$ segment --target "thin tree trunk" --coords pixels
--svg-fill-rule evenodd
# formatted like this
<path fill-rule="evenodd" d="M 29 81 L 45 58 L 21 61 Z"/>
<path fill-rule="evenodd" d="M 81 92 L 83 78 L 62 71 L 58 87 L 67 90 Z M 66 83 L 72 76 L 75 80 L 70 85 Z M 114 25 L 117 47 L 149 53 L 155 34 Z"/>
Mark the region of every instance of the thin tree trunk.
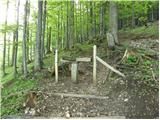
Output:
<path fill-rule="evenodd" d="M 89 39 L 92 39 L 93 37 L 94 32 L 93 21 L 94 20 L 93 15 L 93 1 L 90 1 L 90 28 Z"/>
<path fill-rule="evenodd" d="M 23 56 L 22 54 L 23 58 L 23 72 L 25 79 L 27 76 L 27 54 L 25 53 L 27 53 L 26 49 L 26 45 L 27 41 L 26 43 L 27 39 L 27 12 L 28 0 L 26 0 L 24 12 L 24 20 L 23 33 Z"/>
<path fill-rule="evenodd" d="M 5 30 L 4 37 L 4 44 L 3 53 L 3 57 L 2 70 L 2 76 L 5 76 L 6 72 L 5 71 L 5 64 L 6 50 L 6 32 Z M 7 26 L 8 10 L 9 2 L 9 0 L 7 2 L 6 12 L 5 21 L 5 26 Z"/>
<path fill-rule="evenodd" d="M 105 18 L 104 13 L 104 7 L 102 2 L 101 1 L 100 14 L 100 34 L 102 38 L 104 35 L 104 26 L 105 28 L 104 20 L 104 16 Z"/>
<path fill-rule="evenodd" d="M 132 1 L 132 28 L 136 27 L 135 26 L 135 20 L 134 7 L 134 1 Z"/>
<path fill-rule="evenodd" d="M 58 10 L 58 15 L 57 28 L 57 35 L 56 44 L 56 48 L 59 49 L 59 45 L 60 35 L 60 10 Z"/>
<path fill-rule="evenodd" d="M 69 49 L 69 1 L 67 0 L 67 21 L 66 34 L 67 38 L 66 43 L 66 48 Z"/>
<path fill-rule="evenodd" d="M 48 35 L 48 39 L 46 40 L 48 40 L 47 45 L 47 53 L 48 53 L 52 52 L 50 51 L 51 41 L 51 27 L 49 27 Z"/>
<path fill-rule="evenodd" d="M 14 77 L 15 80 L 17 73 L 17 59 L 18 45 L 18 38 L 19 34 L 18 36 L 19 31 L 18 33 L 19 27 L 19 12 L 20 0 L 17 0 L 18 4 L 17 2 L 17 21 L 16 19 L 17 23 L 15 24 L 17 24 L 15 36 L 16 38 L 15 46 L 15 50 L 14 54 L 15 52 L 14 57 L 13 69 Z"/>
<path fill-rule="evenodd" d="M 41 61 L 43 64 L 43 59 L 45 51 L 44 50 L 44 46 L 45 36 L 46 22 L 46 9 L 47 1 L 45 0 L 44 5 L 43 19 L 43 28 L 42 33 L 41 46 Z"/>
<path fill-rule="evenodd" d="M 8 67 L 10 64 L 10 35 L 9 33 L 8 40 Z"/>
<path fill-rule="evenodd" d="M 35 57 L 35 70 L 41 70 L 41 66 L 42 68 L 41 63 L 41 44 L 42 30 L 42 11 L 43 1 L 39 0 L 38 1 L 38 20 L 37 27 L 36 42 Z"/>
<path fill-rule="evenodd" d="M 31 42 L 30 51 L 30 59 L 32 62 L 32 54 L 33 52 L 32 43 L 33 45 L 32 40 L 32 31 L 31 29 L 30 38 L 30 44 Z"/>
<path fill-rule="evenodd" d="M 94 15 L 93 19 L 94 18 L 93 22 L 94 20 L 94 38 L 96 35 L 96 13 L 94 12 L 93 17 Z M 93 9 L 94 10 L 95 8 L 95 2 L 94 0 Z"/>
<path fill-rule="evenodd" d="M 82 42 L 82 41 L 83 37 L 82 39 L 83 35 L 82 37 L 83 33 L 82 20 L 82 6 L 80 1 L 80 27 L 81 33 L 80 34 L 81 38 L 80 36 L 80 42 Z"/>
<path fill-rule="evenodd" d="M 88 41 L 89 37 L 89 23 L 88 25 L 89 21 L 88 11 L 89 13 L 88 7 L 88 3 L 90 2 L 86 2 L 87 6 L 86 5 L 87 9 L 87 14 L 86 12 L 87 16 L 86 14 L 87 21 L 86 19 L 87 27 L 87 37 L 86 37 Z"/>
<path fill-rule="evenodd" d="M 27 9 L 27 29 L 26 27 L 27 31 L 26 29 L 27 33 L 26 36 L 27 34 L 27 43 L 26 47 L 27 49 L 26 53 L 27 63 L 31 62 L 30 61 L 29 56 L 29 51 L 30 53 L 29 49 L 29 45 L 30 47 L 29 42 L 30 42 L 29 37 L 30 36 L 29 33 L 30 35 L 29 30 L 29 25 L 30 11 L 30 1 L 28 0 Z"/>
<path fill-rule="evenodd" d="M 14 61 L 15 49 L 15 31 L 13 32 L 13 36 L 12 49 L 12 57 L 11 66 L 13 66 Z"/>

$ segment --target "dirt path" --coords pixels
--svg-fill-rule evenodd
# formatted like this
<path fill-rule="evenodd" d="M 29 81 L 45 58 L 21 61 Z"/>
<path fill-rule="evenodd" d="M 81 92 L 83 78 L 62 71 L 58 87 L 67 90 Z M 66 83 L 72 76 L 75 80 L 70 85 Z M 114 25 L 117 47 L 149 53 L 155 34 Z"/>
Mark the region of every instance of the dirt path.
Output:
<path fill-rule="evenodd" d="M 59 81 L 56 85 L 54 77 L 45 70 L 44 71 L 45 77 L 40 80 L 38 84 L 38 91 L 45 93 L 64 93 L 81 94 L 85 94 L 101 96 L 106 96 L 108 99 L 93 99 L 69 97 L 60 96 L 56 96 L 52 94 L 43 94 L 39 99 L 38 104 L 36 109 L 40 112 L 36 115 L 48 118 L 53 117 L 55 118 L 60 117 L 96 117 L 119 116 L 124 116 L 127 118 L 154 118 L 158 117 L 158 91 L 153 90 L 155 89 L 148 88 L 142 84 L 138 84 L 138 80 L 134 79 L 133 73 L 134 69 L 127 71 L 123 71 L 126 75 L 130 76 L 125 80 L 117 75 L 113 74 L 109 80 L 106 80 L 107 72 L 108 71 L 102 64 L 98 63 L 97 73 L 97 77 L 98 85 L 94 86 L 92 83 L 92 63 L 80 63 L 78 67 L 79 72 L 78 79 L 78 84 L 72 83 L 70 76 L 70 72 L 64 73 L 59 73 Z M 136 45 L 145 45 L 143 40 L 139 43 L 136 41 L 131 41 L 132 46 Z M 153 49 L 157 50 L 157 46 L 150 44 Z M 146 93 L 141 94 L 143 90 Z M 146 45 L 146 48 L 151 46 Z M 113 61 L 111 59 L 110 63 Z"/>

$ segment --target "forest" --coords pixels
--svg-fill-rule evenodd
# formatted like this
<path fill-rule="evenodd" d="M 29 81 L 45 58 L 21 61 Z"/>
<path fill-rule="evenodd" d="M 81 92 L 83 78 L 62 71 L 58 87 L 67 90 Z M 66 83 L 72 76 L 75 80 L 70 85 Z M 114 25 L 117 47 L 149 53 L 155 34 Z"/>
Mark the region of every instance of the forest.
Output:
<path fill-rule="evenodd" d="M 0 85 L 1 97 L 0 99 L 1 103 L 0 115 L 2 119 L 47 118 L 96 118 L 137 119 L 141 118 L 145 119 L 150 118 L 159 119 L 159 1 L 147 0 L 149 1 L 115 0 L 63 0 L 2 0 L 0 3 L 0 11 L 1 15 L 0 20 L 0 76 L 1 81 Z"/>

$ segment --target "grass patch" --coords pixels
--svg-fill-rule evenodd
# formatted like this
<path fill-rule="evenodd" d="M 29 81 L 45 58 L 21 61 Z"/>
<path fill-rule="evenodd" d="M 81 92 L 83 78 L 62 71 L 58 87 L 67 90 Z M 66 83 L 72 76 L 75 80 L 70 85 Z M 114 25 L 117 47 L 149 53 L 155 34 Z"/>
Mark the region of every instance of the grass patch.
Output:
<path fill-rule="evenodd" d="M 159 36 L 159 32 L 158 23 L 156 22 L 154 23 L 153 23 L 149 26 L 148 27 L 144 26 L 133 28 L 135 29 L 127 28 L 126 28 L 119 30 L 119 34 L 120 33 L 132 34 L 133 36 L 137 36 L 137 37 L 141 36 L 152 37 L 158 37 Z"/>
<path fill-rule="evenodd" d="M 18 78 L 20 79 L 14 80 L 13 79 L 13 83 L 8 86 L 6 86 L 6 87 L 2 89 L 2 92 L 1 97 L 2 95 L 1 104 L 1 116 L 7 115 L 11 115 L 21 113 L 22 111 L 22 105 L 24 101 L 25 95 L 26 94 L 22 94 L 13 96 L 6 98 L 4 98 L 8 95 L 23 91 L 25 91 L 33 89 L 36 83 L 36 81 L 34 80 L 25 80 L 21 78 L 23 77 Z"/>

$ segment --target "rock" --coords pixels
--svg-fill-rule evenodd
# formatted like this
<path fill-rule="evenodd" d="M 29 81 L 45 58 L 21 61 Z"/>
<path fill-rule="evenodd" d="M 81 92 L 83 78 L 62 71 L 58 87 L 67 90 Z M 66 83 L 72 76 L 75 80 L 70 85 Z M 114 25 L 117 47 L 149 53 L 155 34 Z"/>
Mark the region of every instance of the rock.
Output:
<path fill-rule="evenodd" d="M 29 108 L 27 107 L 24 112 L 26 114 L 28 114 L 29 110 Z"/>
<path fill-rule="evenodd" d="M 124 99 L 124 102 L 127 102 L 128 100 L 128 98 Z"/>
<path fill-rule="evenodd" d="M 65 117 L 68 118 L 70 118 L 71 117 L 69 111 L 66 111 L 65 113 Z"/>
<path fill-rule="evenodd" d="M 34 108 L 31 108 L 31 110 L 29 112 L 30 115 L 34 116 L 36 112 Z"/>

